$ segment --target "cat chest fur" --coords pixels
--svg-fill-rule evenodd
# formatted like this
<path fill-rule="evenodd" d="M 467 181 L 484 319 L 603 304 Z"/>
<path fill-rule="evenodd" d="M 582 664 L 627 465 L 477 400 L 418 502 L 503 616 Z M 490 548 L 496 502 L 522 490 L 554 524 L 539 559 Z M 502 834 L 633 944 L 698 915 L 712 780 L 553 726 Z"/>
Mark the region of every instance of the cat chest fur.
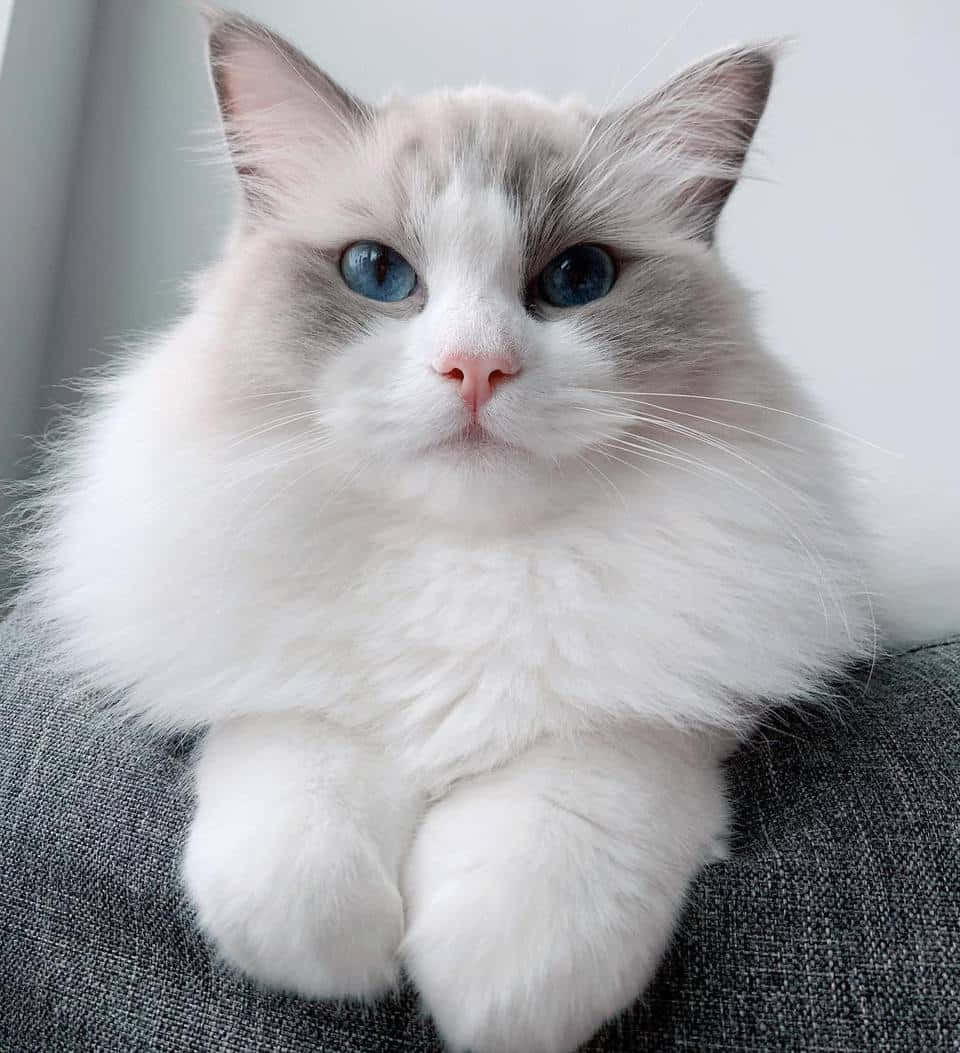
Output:
<path fill-rule="evenodd" d="M 420 770 L 442 767 L 468 750 L 486 759 L 546 733 L 571 730 L 615 705 L 630 683 L 636 688 L 637 643 L 609 631 L 602 613 L 628 601 L 624 580 L 612 581 L 606 568 L 558 538 L 513 542 L 448 542 L 432 537 L 415 542 L 395 536 L 369 548 L 367 558 L 354 562 L 352 580 L 316 619 L 321 628 L 314 660 L 333 689 L 325 698 L 318 694 L 315 704 L 341 725 L 374 727 L 386 744 L 408 753 Z"/>

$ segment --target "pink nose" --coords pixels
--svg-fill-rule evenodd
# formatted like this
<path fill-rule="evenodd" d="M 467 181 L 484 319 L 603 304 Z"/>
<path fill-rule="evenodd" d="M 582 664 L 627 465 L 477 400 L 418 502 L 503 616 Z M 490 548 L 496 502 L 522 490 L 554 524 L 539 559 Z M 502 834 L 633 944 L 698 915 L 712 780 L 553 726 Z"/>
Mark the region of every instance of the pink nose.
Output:
<path fill-rule="evenodd" d="M 443 376 L 459 383 L 461 396 L 465 403 L 475 412 L 491 399 L 496 386 L 519 371 L 519 366 L 510 358 L 506 356 L 472 355 L 456 352 L 449 352 L 441 357 L 434 367 L 437 372 Z"/>

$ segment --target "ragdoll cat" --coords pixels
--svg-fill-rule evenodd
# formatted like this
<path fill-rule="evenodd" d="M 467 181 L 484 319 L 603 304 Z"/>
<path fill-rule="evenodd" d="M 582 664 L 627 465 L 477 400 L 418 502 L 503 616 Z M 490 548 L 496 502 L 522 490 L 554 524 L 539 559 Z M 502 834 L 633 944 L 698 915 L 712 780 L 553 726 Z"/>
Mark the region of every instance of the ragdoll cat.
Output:
<path fill-rule="evenodd" d="M 718 258 L 712 235 L 766 102 L 775 57 L 768 48 L 730 50 L 693 67 L 641 102 L 607 113 L 482 88 L 368 105 L 348 95 L 282 39 L 241 17 L 214 20 L 209 45 L 216 89 L 242 194 L 224 257 L 201 279 L 190 315 L 120 366 L 83 417 L 56 470 L 33 551 L 32 603 L 60 639 L 60 660 L 154 729 L 209 727 L 196 766 L 196 810 L 183 861 L 183 881 L 200 925 L 226 960 L 264 984 L 312 998 L 377 996 L 406 969 L 449 1047 L 479 1053 L 571 1051 L 638 996 L 658 965 L 692 879 L 722 847 L 729 820 L 720 761 L 769 708 L 817 693 L 825 679 L 868 648 L 870 620 L 854 556 L 859 544 L 835 453 L 793 377 L 757 343 L 743 292 Z"/>

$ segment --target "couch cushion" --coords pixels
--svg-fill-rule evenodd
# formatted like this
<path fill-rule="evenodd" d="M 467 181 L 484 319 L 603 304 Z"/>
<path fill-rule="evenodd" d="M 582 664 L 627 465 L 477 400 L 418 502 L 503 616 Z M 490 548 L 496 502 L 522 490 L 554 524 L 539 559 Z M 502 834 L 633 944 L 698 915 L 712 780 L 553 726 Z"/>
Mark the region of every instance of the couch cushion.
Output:
<path fill-rule="evenodd" d="M 880 663 L 870 678 L 864 669 L 838 690 L 836 719 L 817 712 L 781 718 L 729 765 L 739 824 L 732 858 L 709 869 L 695 887 L 673 947 L 647 997 L 588 1046 L 598 1053 L 628 1051 L 928 1051 L 960 1047 L 960 641 L 916 649 Z M 439 1053 L 441 1046 L 408 989 L 373 1008 L 319 1003 L 263 993 L 214 962 L 193 930 L 177 883 L 177 863 L 189 814 L 189 740 L 160 741 L 93 715 L 93 701 L 42 674 L 40 657 L 16 615 L 0 627 L 0 1045 L 4 1053 L 61 1053 L 83 1051 L 350 1053 Z"/>

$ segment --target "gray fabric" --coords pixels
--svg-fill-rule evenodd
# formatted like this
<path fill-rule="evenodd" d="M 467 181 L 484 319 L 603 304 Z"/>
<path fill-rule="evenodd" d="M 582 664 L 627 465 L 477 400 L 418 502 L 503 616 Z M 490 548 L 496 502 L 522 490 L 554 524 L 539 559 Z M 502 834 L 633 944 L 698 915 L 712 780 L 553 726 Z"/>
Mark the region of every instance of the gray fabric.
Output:
<path fill-rule="evenodd" d="M 592 1051 L 859 1051 L 866 1052 L 960 1050 L 960 643 L 918 649 L 879 665 L 864 697 L 865 672 L 846 688 L 842 723 L 821 716 L 785 719 L 730 765 L 739 821 L 734 856 L 709 870 L 696 887 L 674 946 L 647 998 L 590 1044 Z M 14 621 L 0 628 L 0 1052 L 7 1053 L 250 1051 L 356 1053 L 399 1051 L 439 1053 L 437 1036 L 416 1014 L 416 997 L 409 991 L 372 1009 L 313 1003 L 262 993 L 213 963 L 192 928 L 177 886 L 176 863 L 188 817 L 189 742 L 159 743 L 89 718 L 90 702 L 39 675 L 30 643 Z"/>

